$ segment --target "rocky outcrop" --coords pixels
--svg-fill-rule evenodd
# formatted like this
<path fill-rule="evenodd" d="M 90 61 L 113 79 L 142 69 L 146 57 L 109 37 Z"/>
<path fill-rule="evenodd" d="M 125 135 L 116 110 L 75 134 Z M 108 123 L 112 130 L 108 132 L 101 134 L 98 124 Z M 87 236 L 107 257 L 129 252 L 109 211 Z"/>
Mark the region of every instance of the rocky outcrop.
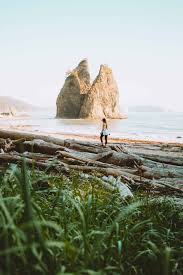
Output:
<path fill-rule="evenodd" d="M 119 109 L 119 93 L 118 88 L 111 69 L 105 65 L 100 65 L 100 70 L 98 75 L 92 84 L 90 84 L 90 76 L 88 68 L 88 64 L 87 60 L 82 60 L 76 68 L 68 75 L 57 99 L 57 117 L 66 118 L 93 118 L 93 119 L 106 117 L 107 118 L 122 118 Z"/>
<path fill-rule="evenodd" d="M 23 101 L 15 99 L 11 97 L 5 96 L 0 96 L 0 117 L 11 117 L 24 115 L 34 110 L 35 108 L 29 104 L 28 104 Z"/>
<path fill-rule="evenodd" d="M 90 88 L 90 76 L 88 68 L 88 64 L 87 60 L 82 60 L 79 64 L 76 69 L 75 69 L 71 72 L 69 74 L 65 81 L 63 88 L 61 90 L 59 95 L 57 99 L 57 117 L 68 118 L 78 118 L 83 101 L 84 97 L 84 94 L 86 94 Z"/>
<path fill-rule="evenodd" d="M 121 116 L 119 109 L 119 94 L 117 84 L 113 76 L 112 70 L 107 66 L 105 65 L 101 65 L 99 73 L 94 82 L 86 97 L 85 97 L 82 105 L 81 108 L 79 116 L 81 118 L 100 118 L 104 117 L 109 118 L 120 118 Z"/>

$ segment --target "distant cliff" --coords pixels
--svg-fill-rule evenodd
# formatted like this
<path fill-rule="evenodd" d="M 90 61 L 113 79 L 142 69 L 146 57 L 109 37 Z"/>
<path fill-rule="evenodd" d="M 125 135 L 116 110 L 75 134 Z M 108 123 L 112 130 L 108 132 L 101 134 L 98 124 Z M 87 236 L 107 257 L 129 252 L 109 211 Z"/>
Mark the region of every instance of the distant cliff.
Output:
<path fill-rule="evenodd" d="M 119 108 L 119 93 L 118 88 L 111 69 L 105 65 L 101 65 L 99 73 L 93 83 L 91 83 L 87 60 L 82 60 L 79 64 L 73 71 L 71 71 L 65 81 L 64 85 L 59 94 L 57 100 L 57 117 L 64 118 L 101 118 L 105 117 L 108 118 L 122 118 Z"/>
<path fill-rule="evenodd" d="M 25 114 L 33 110 L 34 108 L 34 107 L 20 100 L 17 100 L 11 97 L 5 96 L 0 96 L 0 117 L 7 116 L 17 116 Z"/>

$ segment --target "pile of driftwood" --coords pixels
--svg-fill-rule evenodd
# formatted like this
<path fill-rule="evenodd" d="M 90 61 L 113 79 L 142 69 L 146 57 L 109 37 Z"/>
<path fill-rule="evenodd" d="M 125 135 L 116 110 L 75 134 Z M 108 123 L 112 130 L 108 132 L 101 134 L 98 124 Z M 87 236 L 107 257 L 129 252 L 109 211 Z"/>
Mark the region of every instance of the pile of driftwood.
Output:
<path fill-rule="evenodd" d="M 137 142 L 115 143 L 111 143 L 106 147 L 102 147 L 98 142 L 91 142 L 71 140 L 63 140 L 49 136 L 0 130 L 0 166 L 9 163 L 18 163 L 24 158 L 28 164 L 33 165 L 41 169 L 48 169 L 64 173 L 69 174 L 71 170 L 76 170 L 87 176 L 97 175 L 101 175 L 101 180 L 108 189 L 110 187 L 106 180 L 111 181 L 111 177 L 115 181 L 117 185 L 121 182 L 121 187 L 124 183 L 133 190 L 143 190 L 152 194 L 161 194 L 183 196 L 183 145 L 174 144 Z"/>

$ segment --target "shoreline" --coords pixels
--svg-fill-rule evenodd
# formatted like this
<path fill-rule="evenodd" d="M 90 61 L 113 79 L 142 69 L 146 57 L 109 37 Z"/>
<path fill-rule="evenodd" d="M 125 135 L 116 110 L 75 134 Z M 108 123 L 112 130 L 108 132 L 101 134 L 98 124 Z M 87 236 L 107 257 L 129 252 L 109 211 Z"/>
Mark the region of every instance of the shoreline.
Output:
<path fill-rule="evenodd" d="M 152 144 L 162 143 L 167 144 L 183 144 L 183 134 L 181 120 L 183 119 L 183 115 L 175 113 L 174 119 L 178 121 L 174 123 L 172 117 L 165 115 L 160 123 L 154 123 L 158 119 L 157 114 L 154 114 L 154 118 L 147 115 L 147 118 L 139 114 L 129 116 L 129 120 L 115 120 L 109 121 L 109 126 L 111 134 L 108 138 L 110 142 L 138 142 Z M 73 119 L 75 120 L 61 119 L 54 119 L 53 113 L 49 113 L 45 113 L 37 114 L 29 118 L 21 118 L 12 119 L 8 118 L 0 120 L 0 129 L 36 133 L 42 133 L 64 139 L 69 138 L 84 140 L 99 141 L 100 129 L 99 121 L 91 120 Z"/>
<path fill-rule="evenodd" d="M 170 141 L 161 141 L 151 140 L 137 139 L 125 138 L 121 138 L 109 137 L 108 139 L 108 143 L 134 143 L 153 144 L 169 144 L 177 146 L 182 146 L 183 148 L 183 144 L 178 142 Z M 87 141 L 91 141 L 89 142 L 96 141 L 94 142 L 98 141 L 100 144 L 100 137 L 96 135 L 84 135 L 72 134 L 56 133 L 52 133 L 40 132 L 40 134 L 47 134 L 56 137 L 64 137 L 67 139 L 73 139 Z"/>
<path fill-rule="evenodd" d="M 0 130 L 7 132 L 14 132 L 24 134 L 22 133 L 29 134 L 34 134 L 42 136 L 42 135 L 47 136 L 58 138 L 62 140 L 67 139 L 84 141 L 101 143 L 100 142 L 100 137 L 96 135 L 91 135 L 83 134 L 85 135 L 80 134 L 76 134 L 57 132 L 49 132 L 43 131 L 26 129 L 29 128 L 25 126 L 23 127 L 6 127 L 0 126 Z M 172 146 L 176 146 L 183 147 L 183 143 L 179 142 L 172 141 L 150 140 L 141 139 L 121 138 L 109 137 L 108 141 L 109 145 L 111 143 L 120 143 L 139 144 L 160 145 L 166 145 L 170 144 Z"/>

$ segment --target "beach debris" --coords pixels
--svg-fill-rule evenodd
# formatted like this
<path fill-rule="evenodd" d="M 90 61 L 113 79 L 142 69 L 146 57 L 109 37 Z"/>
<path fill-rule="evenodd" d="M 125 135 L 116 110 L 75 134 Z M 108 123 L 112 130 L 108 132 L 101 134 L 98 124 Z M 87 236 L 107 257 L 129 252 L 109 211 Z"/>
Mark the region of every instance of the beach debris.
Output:
<path fill-rule="evenodd" d="M 129 197 L 133 197 L 133 195 L 130 189 L 127 185 L 122 182 L 120 177 L 115 178 L 112 176 L 104 176 L 103 175 L 102 180 L 109 183 L 118 189 L 119 192 L 121 197 L 125 198 Z"/>
<path fill-rule="evenodd" d="M 27 141 L 23 142 L 23 146 L 25 146 L 25 150 L 35 152 L 50 154 L 50 155 L 54 154 L 59 150 L 63 148 L 59 145 L 54 144 L 50 142 L 47 142 L 43 140 L 39 139 L 34 139 L 31 141 Z"/>
<path fill-rule="evenodd" d="M 28 165 L 41 169 L 69 175 L 72 170 L 77 171 L 82 174 L 87 175 L 88 178 L 97 176 L 100 180 L 102 185 L 111 190 L 119 189 L 120 196 L 133 196 L 132 191 L 139 189 L 154 195 L 160 194 L 182 196 L 183 194 L 183 158 L 182 153 L 183 149 L 183 145 L 179 144 L 169 144 L 155 143 L 151 144 L 140 142 L 110 144 L 104 149 L 99 143 L 67 139 L 63 140 L 53 137 L 44 135 L 10 131 L 6 131 L 0 130 L 0 165 L 7 165 L 11 163 L 20 163 L 23 157 L 26 161 Z"/>

